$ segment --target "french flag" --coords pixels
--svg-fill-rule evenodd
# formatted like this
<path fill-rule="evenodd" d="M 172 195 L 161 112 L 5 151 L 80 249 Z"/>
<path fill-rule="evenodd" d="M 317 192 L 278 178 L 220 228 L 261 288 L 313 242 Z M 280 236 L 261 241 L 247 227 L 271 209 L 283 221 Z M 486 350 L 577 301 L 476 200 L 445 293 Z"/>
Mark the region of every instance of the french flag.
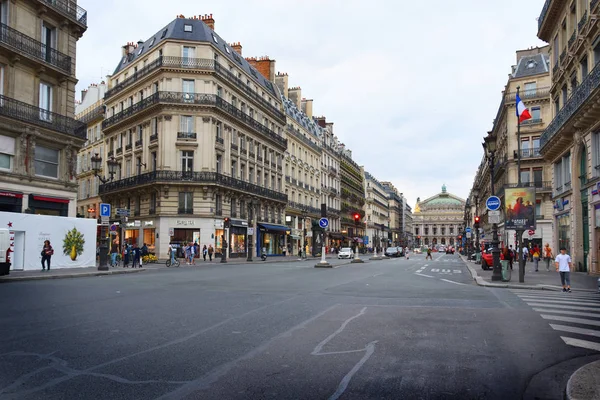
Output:
<path fill-rule="evenodd" d="M 521 123 L 524 121 L 532 118 L 528 110 L 520 98 L 519 95 L 516 95 L 516 110 L 517 116 L 519 119 L 519 123 Z"/>

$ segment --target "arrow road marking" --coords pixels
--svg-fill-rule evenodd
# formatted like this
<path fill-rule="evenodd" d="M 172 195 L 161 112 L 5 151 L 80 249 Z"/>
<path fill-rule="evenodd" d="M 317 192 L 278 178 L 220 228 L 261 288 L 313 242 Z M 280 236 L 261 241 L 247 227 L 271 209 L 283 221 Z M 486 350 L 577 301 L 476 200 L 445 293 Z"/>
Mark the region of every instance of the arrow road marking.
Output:
<path fill-rule="evenodd" d="M 461 283 L 445 279 L 439 279 L 446 282 L 457 284 L 460 285 L 466 285 L 463 283 Z"/>
<path fill-rule="evenodd" d="M 431 278 L 435 278 L 432 276 L 419 273 L 414 273 L 417 275 L 426 277 Z"/>

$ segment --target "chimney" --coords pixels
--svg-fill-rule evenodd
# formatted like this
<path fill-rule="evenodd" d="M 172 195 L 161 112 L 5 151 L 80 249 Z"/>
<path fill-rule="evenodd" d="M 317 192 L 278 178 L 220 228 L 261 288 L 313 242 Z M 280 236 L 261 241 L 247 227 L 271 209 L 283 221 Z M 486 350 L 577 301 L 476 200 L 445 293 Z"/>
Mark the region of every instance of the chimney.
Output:
<path fill-rule="evenodd" d="M 288 93 L 289 97 L 288 98 L 295 104 L 298 109 L 301 109 L 301 88 L 299 87 L 291 87 L 293 88 L 289 88 Z"/>
<path fill-rule="evenodd" d="M 128 42 L 127 44 L 122 47 L 122 56 L 124 56 L 124 57 L 134 52 L 135 46 L 133 42 Z"/>
<path fill-rule="evenodd" d="M 242 54 L 242 46 L 240 42 L 238 42 L 230 45 L 231 48 L 235 51 L 241 56 Z"/>
<path fill-rule="evenodd" d="M 268 56 L 263 56 L 258 58 L 254 57 L 246 58 L 250 65 L 254 67 L 260 74 L 268 80 L 273 81 L 275 80 L 275 60 L 271 60 Z"/>
<path fill-rule="evenodd" d="M 83 102 L 87 93 L 87 89 L 85 89 L 81 91 L 81 102 Z"/>
<path fill-rule="evenodd" d="M 208 15 L 208 14 L 203 15 L 205 16 L 200 16 L 200 18 L 210 29 L 214 31 L 215 24 L 215 20 L 213 18 L 212 14 Z"/>
<path fill-rule="evenodd" d="M 301 104 L 301 108 L 304 113 L 310 118 L 312 118 L 313 114 L 313 100 L 311 99 L 302 99 Z"/>
<path fill-rule="evenodd" d="M 275 81 L 274 82 L 286 99 L 287 97 L 288 99 L 288 74 L 286 73 L 279 73 L 279 71 L 275 77 Z"/>
<path fill-rule="evenodd" d="M 317 117 L 315 118 L 318 125 L 323 128 L 326 128 L 327 123 L 326 122 L 326 117 L 322 116 L 321 117 Z"/>

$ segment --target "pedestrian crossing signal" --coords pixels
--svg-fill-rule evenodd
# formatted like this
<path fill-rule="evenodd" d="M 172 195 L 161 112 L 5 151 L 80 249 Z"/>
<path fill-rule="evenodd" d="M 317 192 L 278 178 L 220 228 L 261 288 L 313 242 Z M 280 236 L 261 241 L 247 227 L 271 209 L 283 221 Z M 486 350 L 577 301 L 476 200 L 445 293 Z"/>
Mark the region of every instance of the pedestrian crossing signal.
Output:
<path fill-rule="evenodd" d="M 224 220 L 224 228 L 230 228 L 230 222 L 231 222 L 229 217 L 225 217 Z"/>

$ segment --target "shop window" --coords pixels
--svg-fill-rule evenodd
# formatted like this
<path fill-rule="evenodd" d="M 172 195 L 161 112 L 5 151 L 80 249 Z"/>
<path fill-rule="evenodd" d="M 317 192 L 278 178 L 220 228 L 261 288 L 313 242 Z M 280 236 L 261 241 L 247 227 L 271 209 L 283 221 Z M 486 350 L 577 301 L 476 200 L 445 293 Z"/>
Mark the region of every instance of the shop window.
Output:
<path fill-rule="evenodd" d="M 35 175 L 53 178 L 58 178 L 59 151 L 57 150 L 37 145 L 35 151 Z"/>

